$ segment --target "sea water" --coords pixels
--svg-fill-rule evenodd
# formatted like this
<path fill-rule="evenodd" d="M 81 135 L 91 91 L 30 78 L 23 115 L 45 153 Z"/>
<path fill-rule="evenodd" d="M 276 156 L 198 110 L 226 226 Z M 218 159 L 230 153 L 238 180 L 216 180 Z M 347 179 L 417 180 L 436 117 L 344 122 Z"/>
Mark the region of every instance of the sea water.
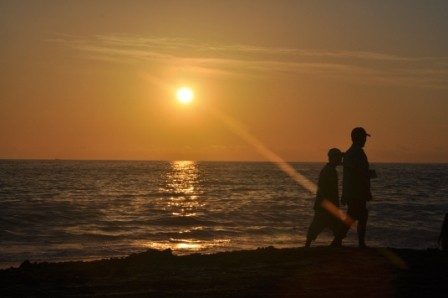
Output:
<path fill-rule="evenodd" d="M 313 215 L 313 204 L 315 196 L 288 176 L 275 164 L 264 162 L 122 161 L 36 161 L 2 160 L 0 164 L 0 268 L 20 264 L 23 260 L 40 261 L 87 260 L 125 256 L 151 249 L 171 249 L 175 254 L 208 253 L 272 246 L 279 248 L 303 246 L 307 230 Z M 422 249 L 437 247 L 437 240 L 445 213 L 448 212 L 448 164 L 371 164 L 379 176 L 372 181 L 373 201 L 369 202 L 370 217 L 368 223 L 367 240 L 368 246 Z M 290 163 L 295 170 L 315 182 L 324 163 Z M 312 245 L 328 245 L 333 237 L 329 231 L 324 231 Z M 356 232 L 353 228 L 344 241 L 344 245 L 356 246 Z M 340 181 L 343 176 L 339 168 Z"/>

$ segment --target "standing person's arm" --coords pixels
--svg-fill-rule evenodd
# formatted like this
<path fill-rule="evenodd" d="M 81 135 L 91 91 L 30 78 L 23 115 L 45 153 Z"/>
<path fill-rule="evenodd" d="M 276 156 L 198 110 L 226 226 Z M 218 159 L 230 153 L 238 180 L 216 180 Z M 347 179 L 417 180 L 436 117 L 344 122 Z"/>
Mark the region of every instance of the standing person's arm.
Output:
<path fill-rule="evenodd" d="M 445 216 L 444 221 L 443 221 L 440 233 L 438 240 L 438 244 L 439 246 L 442 245 L 443 239 L 444 239 L 448 237 L 448 213 L 446 213 Z"/>
<path fill-rule="evenodd" d="M 359 157 L 360 158 L 359 163 L 359 173 L 362 185 L 362 196 L 368 201 L 372 200 L 371 187 L 370 181 L 371 177 L 367 155 L 365 154 L 364 150 L 361 150 L 361 153 Z"/>
<path fill-rule="evenodd" d="M 315 208 L 317 207 L 318 208 L 320 207 L 323 199 L 325 199 L 325 178 L 325 166 L 321 171 L 319 175 L 318 183 L 317 187 L 318 186 L 316 197 Z"/>

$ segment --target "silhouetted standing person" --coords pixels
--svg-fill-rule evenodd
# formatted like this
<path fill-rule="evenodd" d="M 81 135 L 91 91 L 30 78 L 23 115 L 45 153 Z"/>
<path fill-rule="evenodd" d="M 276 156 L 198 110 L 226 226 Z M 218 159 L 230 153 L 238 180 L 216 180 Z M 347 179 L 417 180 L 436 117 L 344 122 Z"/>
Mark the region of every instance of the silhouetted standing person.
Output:
<path fill-rule="evenodd" d="M 334 210 L 339 210 L 338 175 L 336 170 L 336 166 L 340 165 L 342 160 L 342 153 L 338 148 L 329 149 L 328 156 L 329 162 L 323 167 L 320 173 L 318 183 L 318 188 L 314 208 L 314 218 L 308 230 L 305 247 L 310 247 L 311 242 L 316 239 L 319 234 L 327 227 L 333 231 L 335 238 L 332 243 L 333 246 L 339 246 L 341 242 L 339 236 L 336 242 L 336 237 L 340 230 L 341 221 L 327 209 L 323 203 L 325 199 L 327 204 L 331 203 Z"/>
<path fill-rule="evenodd" d="M 445 216 L 442 226 L 438 241 L 439 244 L 444 251 L 448 250 L 448 213 L 446 213 Z"/>
<path fill-rule="evenodd" d="M 372 198 L 370 186 L 370 175 L 368 159 L 363 149 L 366 143 L 367 136 L 371 136 L 361 127 L 356 127 L 351 131 L 352 146 L 344 153 L 343 170 L 343 185 L 341 201 L 342 205 L 347 204 L 347 213 L 348 217 L 347 224 L 343 229 L 342 235 L 345 236 L 353 221 L 358 221 L 357 228 L 359 247 L 364 248 L 366 247 L 365 239 L 368 216 L 367 201 L 370 201 Z"/>

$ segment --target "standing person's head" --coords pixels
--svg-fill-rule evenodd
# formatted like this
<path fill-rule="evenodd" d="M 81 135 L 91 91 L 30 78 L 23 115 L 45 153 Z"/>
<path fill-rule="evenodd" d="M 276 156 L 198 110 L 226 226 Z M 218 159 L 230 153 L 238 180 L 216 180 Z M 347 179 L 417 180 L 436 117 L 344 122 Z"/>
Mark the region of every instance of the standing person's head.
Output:
<path fill-rule="evenodd" d="M 370 134 L 368 134 L 364 128 L 360 127 L 357 127 L 353 129 L 351 133 L 351 138 L 353 143 L 356 144 L 360 145 L 362 148 L 365 144 L 367 139 L 367 136 L 370 136 Z"/>
<path fill-rule="evenodd" d="M 339 165 L 342 163 L 343 153 L 337 148 L 331 148 L 328 153 L 328 157 L 329 163 L 335 166 Z"/>

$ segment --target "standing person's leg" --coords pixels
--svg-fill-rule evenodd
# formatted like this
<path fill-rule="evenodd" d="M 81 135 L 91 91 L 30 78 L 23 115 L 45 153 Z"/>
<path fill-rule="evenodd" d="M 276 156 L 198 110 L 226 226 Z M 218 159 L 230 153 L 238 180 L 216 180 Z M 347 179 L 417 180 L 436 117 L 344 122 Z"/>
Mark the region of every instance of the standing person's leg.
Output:
<path fill-rule="evenodd" d="M 340 218 L 333 217 L 331 221 L 330 228 L 332 231 L 334 236 L 333 241 L 332 241 L 330 246 L 335 247 L 341 247 L 343 238 L 345 238 L 345 237 L 350 227 Z"/>
<path fill-rule="evenodd" d="M 343 239 L 348 236 L 347 235 L 348 231 L 352 225 L 355 216 L 352 209 L 349 204 L 348 208 L 347 206 L 347 211 L 346 218 L 342 219 L 339 218 L 337 219 L 334 227 L 336 229 L 332 232 L 334 233 L 334 238 L 332 243 L 331 241 L 331 246 L 339 247 L 342 246 L 342 239 Z"/>
<path fill-rule="evenodd" d="M 359 248 L 365 248 L 367 247 L 365 241 L 366 231 L 368 216 L 368 211 L 365 205 L 364 203 L 364 206 L 360 206 L 358 222 L 357 229 Z"/>
<path fill-rule="evenodd" d="M 312 222 L 309 228 L 307 233 L 307 237 L 305 245 L 306 249 L 310 247 L 312 241 L 315 240 L 325 227 L 325 222 L 322 217 L 320 213 L 317 212 L 316 211 Z"/>

